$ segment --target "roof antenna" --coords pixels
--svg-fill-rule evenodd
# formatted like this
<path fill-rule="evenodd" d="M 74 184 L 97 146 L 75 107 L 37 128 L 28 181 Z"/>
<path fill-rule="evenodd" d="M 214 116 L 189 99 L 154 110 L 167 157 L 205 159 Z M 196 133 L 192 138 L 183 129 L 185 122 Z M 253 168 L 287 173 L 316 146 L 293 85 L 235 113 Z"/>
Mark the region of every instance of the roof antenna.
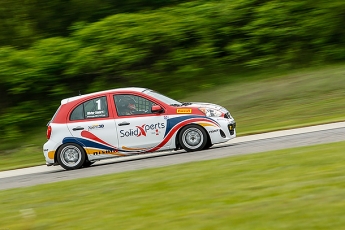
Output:
<path fill-rule="evenodd" d="M 81 96 L 80 89 L 79 91 L 79 96 Z"/>

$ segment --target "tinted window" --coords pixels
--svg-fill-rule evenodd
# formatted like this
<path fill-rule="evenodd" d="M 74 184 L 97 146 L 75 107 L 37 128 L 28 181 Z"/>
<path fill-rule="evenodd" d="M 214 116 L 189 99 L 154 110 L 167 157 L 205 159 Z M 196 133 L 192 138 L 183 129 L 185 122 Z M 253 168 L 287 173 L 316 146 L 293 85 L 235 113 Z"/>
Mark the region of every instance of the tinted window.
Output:
<path fill-rule="evenodd" d="M 108 112 L 107 105 L 106 97 L 100 97 L 102 98 L 98 98 L 85 102 L 84 105 L 84 110 L 85 118 L 91 118 L 106 117 L 108 116 Z"/>
<path fill-rule="evenodd" d="M 80 105 L 74 109 L 71 115 L 70 120 L 77 120 L 84 119 L 84 115 L 83 104 Z"/>
<path fill-rule="evenodd" d="M 93 99 L 85 102 L 74 109 L 71 115 L 70 120 L 75 120 L 86 119 L 104 117 L 108 117 L 108 113 L 107 102 L 106 97 L 101 97 L 99 98 Z"/>
<path fill-rule="evenodd" d="M 115 95 L 114 98 L 116 109 L 119 116 L 131 115 L 146 114 L 151 114 L 151 108 L 155 103 L 139 96 L 131 95 Z"/>

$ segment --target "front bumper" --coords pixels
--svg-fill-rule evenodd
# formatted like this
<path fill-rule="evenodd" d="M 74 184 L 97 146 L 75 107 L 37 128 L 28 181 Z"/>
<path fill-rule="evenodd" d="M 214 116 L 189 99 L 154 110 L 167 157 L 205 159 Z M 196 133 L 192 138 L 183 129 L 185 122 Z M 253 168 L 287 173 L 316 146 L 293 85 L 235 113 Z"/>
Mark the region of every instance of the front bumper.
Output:
<path fill-rule="evenodd" d="M 227 140 L 229 140 L 235 137 L 236 137 L 236 122 L 233 120 L 229 121 L 229 119 L 226 124 L 227 125 L 222 125 L 222 128 L 220 133 L 222 137 L 223 138 Z"/>
<path fill-rule="evenodd" d="M 230 135 L 234 135 L 235 134 L 236 122 L 234 122 L 229 124 L 228 123 L 228 128 Z"/>
<path fill-rule="evenodd" d="M 234 119 L 230 119 L 222 118 L 221 119 L 217 119 L 217 122 L 219 125 L 218 133 L 217 131 L 209 131 L 209 134 L 212 144 L 222 143 L 230 140 L 236 137 L 236 123 Z"/>

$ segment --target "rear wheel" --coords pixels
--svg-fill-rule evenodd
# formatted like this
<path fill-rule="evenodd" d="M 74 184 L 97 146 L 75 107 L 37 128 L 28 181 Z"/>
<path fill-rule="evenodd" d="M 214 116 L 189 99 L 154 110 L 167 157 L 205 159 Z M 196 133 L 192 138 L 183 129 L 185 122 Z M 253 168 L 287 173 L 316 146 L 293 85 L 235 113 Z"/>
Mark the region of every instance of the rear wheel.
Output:
<path fill-rule="evenodd" d="M 58 162 L 64 169 L 69 170 L 78 169 L 82 167 L 85 161 L 86 157 L 86 156 L 85 152 L 83 148 L 76 144 L 70 143 L 68 143 L 61 146 L 58 151 L 57 160 Z"/>
<path fill-rule="evenodd" d="M 179 142 L 182 148 L 188 152 L 201 150 L 206 146 L 207 142 L 207 134 L 205 130 L 201 127 L 197 125 L 189 125 L 181 129 L 179 136 Z"/>

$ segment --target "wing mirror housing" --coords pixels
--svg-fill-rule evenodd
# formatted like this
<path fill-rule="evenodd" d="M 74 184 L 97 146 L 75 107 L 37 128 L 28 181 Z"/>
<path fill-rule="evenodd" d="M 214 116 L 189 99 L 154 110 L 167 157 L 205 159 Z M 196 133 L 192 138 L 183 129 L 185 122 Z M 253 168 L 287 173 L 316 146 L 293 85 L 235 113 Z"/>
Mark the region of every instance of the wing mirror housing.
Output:
<path fill-rule="evenodd" d="M 164 111 L 162 107 L 159 105 L 153 105 L 151 108 L 151 112 L 154 113 L 162 113 Z"/>

